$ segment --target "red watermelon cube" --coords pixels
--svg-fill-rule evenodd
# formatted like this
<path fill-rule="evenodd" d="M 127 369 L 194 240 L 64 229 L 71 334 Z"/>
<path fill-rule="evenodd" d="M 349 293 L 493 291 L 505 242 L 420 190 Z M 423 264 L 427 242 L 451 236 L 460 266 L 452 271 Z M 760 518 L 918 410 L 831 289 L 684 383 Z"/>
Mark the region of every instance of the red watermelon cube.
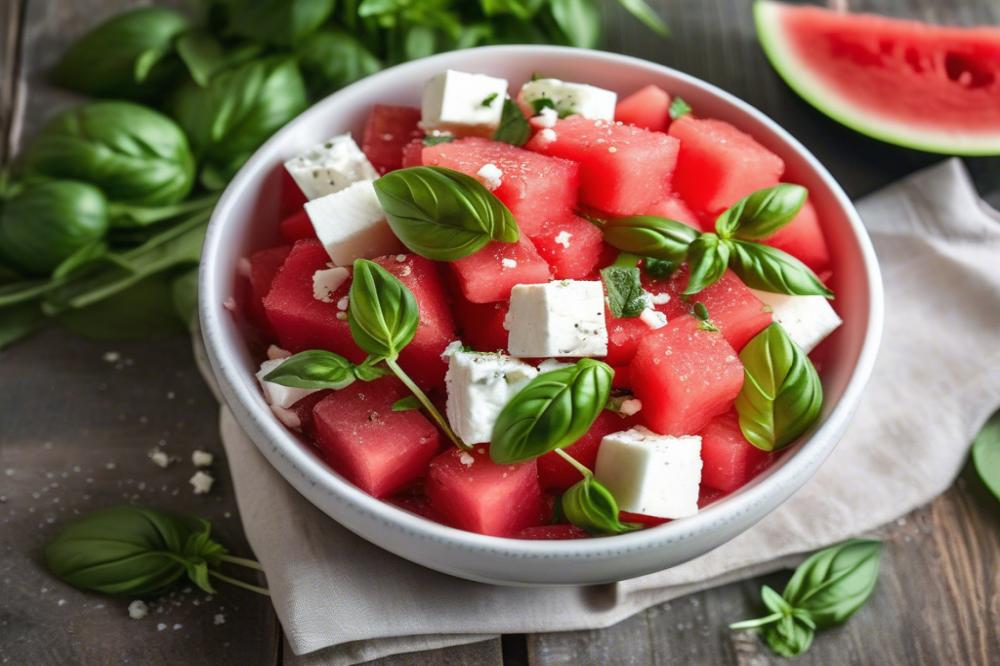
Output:
<path fill-rule="evenodd" d="M 741 389 L 744 377 L 743 367 L 735 351 L 720 333 L 704 330 L 693 316 L 686 315 L 672 319 L 667 326 L 643 338 L 630 365 L 633 391 L 643 406 L 638 415 L 643 424 L 661 434 L 678 436 L 698 433 L 716 416 L 729 410 Z"/>
<path fill-rule="evenodd" d="M 321 390 L 306 396 L 291 406 L 290 410 L 295 414 L 299 421 L 299 426 L 304 433 L 311 438 L 315 439 L 316 435 L 315 432 L 314 409 L 316 405 L 333 392 L 332 390 Z"/>
<path fill-rule="evenodd" d="M 643 211 L 643 215 L 652 215 L 666 218 L 681 222 L 698 230 L 702 230 L 702 224 L 698 217 L 687 205 L 681 198 L 674 194 L 670 194 L 665 198 L 655 203 L 647 210 Z"/>
<path fill-rule="evenodd" d="M 454 301 L 454 312 L 462 341 L 476 351 L 501 351 L 506 350 L 508 342 L 508 332 L 504 327 L 504 321 L 509 308 L 509 303 L 503 301 L 494 303 L 471 303 L 459 294 Z"/>
<path fill-rule="evenodd" d="M 574 215 L 560 220 L 546 222 L 540 231 L 531 236 L 531 240 L 539 254 L 550 265 L 554 279 L 583 279 L 593 274 L 599 263 L 604 248 L 603 235 L 598 227 L 581 218 Z"/>
<path fill-rule="evenodd" d="M 666 132 L 670 122 L 669 110 L 671 102 L 670 96 L 667 92 L 655 85 L 650 84 L 626 97 L 617 104 L 615 111 L 615 120 L 623 123 L 632 125 L 648 130 Z"/>
<path fill-rule="evenodd" d="M 634 418 L 624 418 L 608 410 L 603 410 L 587 432 L 577 441 L 564 450 L 583 465 L 593 470 L 602 439 L 609 434 L 629 429 L 635 422 Z M 548 452 L 537 459 L 539 481 L 543 488 L 563 491 L 582 479 L 580 472 L 573 467 L 555 452 Z"/>
<path fill-rule="evenodd" d="M 281 179 L 279 203 L 279 215 L 282 219 L 295 213 L 301 211 L 307 200 L 301 189 L 291 176 L 283 166 L 280 167 L 281 175 Z"/>
<path fill-rule="evenodd" d="M 403 147 L 401 168 L 408 168 L 422 165 L 422 154 L 424 146 L 423 139 L 415 139 Z"/>
<path fill-rule="evenodd" d="M 700 213 L 715 215 L 754 191 L 777 184 L 784 170 L 782 159 L 761 145 L 749 135 L 723 121 L 685 116 L 670 124 L 669 134 L 680 141 L 680 152 L 673 181 L 674 188 L 687 204 Z"/>
<path fill-rule="evenodd" d="M 678 141 L 666 134 L 603 120 L 591 120 L 578 116 L 572 116 L 557 122 L 551 133 L 539 132 L 526 144 L 529 149 L 543 154 L 571 160 L 580 164 L 580 198 L 585 204 L 614 215 L 630 215 L 640 213 L 665 197 L 677 159 Z"/>
<path fill-rule="evenodd" d="M 375 105 L 367 120 L 363 133 L 362 150 L 380 175 L 401 168 L 404 148 L 412 141 L 423 136 L 423 132 L 418 125 L 422 114 L 419 108 L 405 106 Z"/>
<path fill-rule="evenodd" d="M 701 455 L 703 463 L 702 474 L 702 484 L 729 493 L 744 485 L 772 462 L 774 454 L 760 450 L 748 442 L 742 434 L 736 412 L 730 411 L 713 419 L 701 433 L 702 441 Z"/>
<path fill-rule="evenodd" d="M 613 366 L 626 366 L 631 361 L 642 338 L 654 332 L 649 326 L 638 317 L 616 318 L 606 307 L 606 322 L 608 334 L 608 355 L 602 360 Z M 687 308 L 673 290 L 673 281 L 644 278 L 643 288 L 655 298 L 661 294 L 669 297 L 668 302 L 654 304 L 655 309 L 666 314 L 668 320 L 687 312 Z"/>
<path fill-rule="evenodd" d="M 686 264 L 670 280 L 671 289 L 675 295 L 674 300 L 679 304 L 687 303 L 692 306 L 700 301 L 708 312 L 711 323 L 718 327 L 733 349 L 740 351 L 750 339 L 772 323 L 772 315 L 767 307 L 731 270 L 727 270 L 719 280 L 697 294 L 685 297 L 681 296 L 687 284 L 689 272 Z"/>
<path fill-rule="evenodd" d="M 315 405 L 313 412 L 317 447 L 332 467 L 364 491 L 376 497 L 388 496 L 424 474 L 440 447 L 439 433 L 434 425 L 419 411 L 393 412 L 390 406 L 409 393 L 396 377 L 385 377 L 371 382 L 357 382 L 328 396 Z"/>
<path fill-rule="evenodd" d="M 513 286 L 517 284 L 547 283 L 551 278 L 551 269 L 530 240 L 522 234 L 518 243 L 491 242 L 476 253 L 450 263 L 462 294 L 468 301 L 475 303 L 486 303 L 508 300 Z"/>
<path fill-rule="evenodd" d="M 433 508 L 452 526 L 486 535 L 510 536 L 529 526 L 541 524 L 547 506 L 538 480 L 535 460 L 509 465 L 497 464 L 491 460 L 486 445 L 478 446 L 470 453 L 452 448 L 442 453 L 432 461 L 425 486 L 425 492 Z"/>
<path fill-rule="evenodd" d="M 796 217 L 763 242 L 794 256 L 818 273 L 827 270 L 831 263 L 830 253 L 815 209 L 808 200 Z"/>
<path fill-rule="evenodd" d="M 270 290 L 275 277 L 281 268 L 291 250 L 291 246 L 282 245 L 257 251 L 249 257 L 249 264 L 250 300 L 248 313 L 255 323 L 261 326 L 267 327 L 268 321 L 264 309 L 263 301 Z"/>
<path fill-rule="evenodd" d="M 421 495 L 416 495 L 405 492 L 388 499 L 388 502 L 402 509 L 429 520 L 440 523 L 443 522 L 442 517 L 431 507 L 427 498 Z"/>
<path fill-rule="evenodd" d="M 422 159 L 423 165 L 447 167 L 474 177 L 485 164 L 493 164 L 501 171 L 500 184 L 492 192 L 509 208 L 522 232 L 530 236 L 541 231 L 543 224 L 550 220 L 567 218 L 575 207 L 579 180 L 577 165 L 572 162 L 543 156 L 506 143 L 473 137 L 423 148 Z"/>
<path fill-rule="evenodd" d="M 316 235 L 315 230 L 306 212 L 302 209 L 282 220 L 280 224 L 280 231 L 283 238 L 290 243 L 294 243 L 299 240 L 306 239 L 315 239 Z"/>

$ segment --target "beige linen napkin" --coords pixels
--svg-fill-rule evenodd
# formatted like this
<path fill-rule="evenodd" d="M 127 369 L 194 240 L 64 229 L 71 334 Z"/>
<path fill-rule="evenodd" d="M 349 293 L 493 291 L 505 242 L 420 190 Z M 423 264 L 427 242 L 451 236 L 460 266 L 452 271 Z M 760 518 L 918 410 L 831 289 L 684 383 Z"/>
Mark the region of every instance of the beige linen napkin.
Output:
<path fill-rule="evenodd" d="M 503 588 L 465 581 L 428 570 L 378 549 L 337 524 L 306 501 L 269 466 L 223 407 L 221 429 L 247 537 L 266 571 L 275 607 L 292 649 L 308 664 L 350 664 L 391 654 L 473 642 L 502 633 L 539 632 L 599 628 L 613 624 L 649 606 L 711 586 L 787 566 L 802 553 L 878 527 L 927 502 L 949 486 L 963 464 L 972 437 L 1000 400 L 1000 216 L 978 199 L 962 163 L 951 159 L 865 198 L 859 206 L 880 258 L 886 287 L 886 325 L 883 345 L 870 386 L 844 440 L 813 480 L 785 504 L 743 535 L 701 558 L 666 571 L 612 585 L 586 588 Z"/>

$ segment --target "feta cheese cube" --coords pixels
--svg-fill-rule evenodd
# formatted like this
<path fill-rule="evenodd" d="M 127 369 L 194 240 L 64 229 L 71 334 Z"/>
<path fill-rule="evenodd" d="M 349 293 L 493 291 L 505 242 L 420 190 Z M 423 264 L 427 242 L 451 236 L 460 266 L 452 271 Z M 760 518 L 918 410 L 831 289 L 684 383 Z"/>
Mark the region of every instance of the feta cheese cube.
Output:
<path fill-rule="evenodd" d="M 447 398 L 446 409 L 448 420 L 455 432 L 468 444 L 490 442 L 494 424 L 503 407 L 539 373 L 535 368 L 514 358 L 502 354 L 456 351 L 449 358 L 449 365 L 446 375 Z"/>
<path fill-rule="evenodd" d="M 519 94 L 519 101 L 530 109 L 538 99 L 549 99 L 560 116 L 575 114 L 589 119 L 614 120 L 617 97 L 615 92 L 585 84 L 562 81 L 558 79 L 550 78 L 546 79 L 537 79 L 524 84 Z"/>
<path fill-rule="evenodd" d="M 503 326 L 509 331 L 508 351 L 515 356 L 532 357 L 567 357 L 606 356 L 608 337 L 606 325 L 603 287 L 600 281 L 559 280 L 541 284 L 516 284 L 511 291 L 510 307 Z"/>
<path fill-rule="evenodd" d="M 750 290 L 764 303 L 771 308 L 774 320 L 782 326 L 789 337 L 807 353 L 813 350 L 820 342 L 841 325 L 842 321 L 824 296 L 804 296 L 780 294 L 755 290 Z"/>
<path fill-rule="evenodd" d="M 315 389 L 289 387 L 273 382 L 265 381 L 264 377 L 282 364 L 283 358 L 263 361 L 256 376 L 261 385 L 263 394 L 268 404 L 283 408 L 289 408 L 303 398 L 319 390 Z"/>
<path fill-rule="evenodd" d="M 333 268 L 317 270 L 313 276 L 313 295 L 316 300 L 327 303 L 333 303 L 332 296 L 336 291 L 350 276 L 349 271 L 343 267 L 335 267 Z"/>
<path fill-rule="evenodd" d="M 700 436 L 686 436 L 678 437 L 661 435 L 641 426 L 608 435 L 602 439 L 595 466 L 595 478 L 609 489 L 623 511 L 664 518 L 674 519 L 694 515 L 698 510 L 698 499 L 702 468 Z"/>
<path fill-rule="evenodd" d="M 540 374 L 541 373 L 549 372 L 570 366 L 574 364 L 555 360 L 557 359 L 549 358 L 542 361 L 536 366 Z"/>
<path fill-rule="evenodd" d="M 369 180 L 377 178 L 378 174 L 368 159 L 348 132 L 314 146 L 302 154 L 285 162 L 285 168 L 302 191 L 308 200 L 312 200 L 339 191 L 360 180 Z"/>
<path fill-rule="evenodd" d="M 305 209 L 319 239 L 323 244 L 334 263 L 339 266 L 350 266 L 356 258 L 372 258 L 400 252 L 402 245 L 389 226 L 375 192 L 372 179 L 354 183 L 343 190 L 306 202 Z"/>
<path fill-rule="evenodd" d="M 457 133 L 483 133 L 497 127 L 500 123 L 504 101 L 507 95 L 508 81 L 481 74 L 473 74 L 452 70 L 447 70 L 429 80 L 425 85 L 422 98 L 421 125 L 425 130 L 448 130 Z"/>

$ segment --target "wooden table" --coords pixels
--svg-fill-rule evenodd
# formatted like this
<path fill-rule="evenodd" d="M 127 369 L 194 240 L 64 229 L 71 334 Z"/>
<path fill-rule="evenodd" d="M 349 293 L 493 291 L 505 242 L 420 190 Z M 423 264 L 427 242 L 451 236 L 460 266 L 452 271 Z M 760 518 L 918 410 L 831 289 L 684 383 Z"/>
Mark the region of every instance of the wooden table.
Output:
<path fill-rule="evenodd" d="M 210 517 L 223 541 L 239 552 L 247 552 L 216 428 L 217 406 L 196 372 L 186 339 L 125 343 L 87 342 L 50 329 L 0 356 L 0 664 L 296 664 L 267 600 L 229 587 L 214 597 L 184 587 L 142 621 L 130 620 L 123 602 L 80 593 L 49 577 L 40 563 L 40 549 L 60 522 L 99 506 L 137 500 Z M 801 664 L 996 664 L 1000 648 L 1000 509 L 967 470 L 947 494 L 883 529 L 886 546 L 881 581 L 871 601 L 846 626 L 820 634 Z M 859 196 L 939 158 L 882 145 L 835 125 L 794 96 L 767 66 L 753 35 L 749 2 L 742 0 L 659 0 L 656 4 L 673 29 L 673 38 L 663 42 L 627 19 L 608 2 L 606 21 L 609 48 L 667 64 L 718 84 L 764 110 L 805 142 L 834 173 L 852 196 Z M 753 634 L 729 632 L 726 623 L 758 615 L 760 584 L 783 585 L 786 575 L 780 574 L 721 587 L 658 606 L 603 631 L 506 637 L 477 645 L 386 659 L 384 664 L 767 664 L 775 660 Z M 8 0 L 1 6 L 0 159 L 7 161 L 46 117 L 75 99 L 44 84 L 43 73 L 77 35 L 135 0 Z M 1000 8 L 994 0 L 869 0 L 851 7 L 961 24 L 1000 23 Z M 194 496 L 187 481 L 193 472 L 189 456 L 196 447 L 214 453 L 216 486 L 209 496 Z M 981 192 L 996 205 L 1000 200 L 1000 159 L 968 160 Z M 146 453 L 156 445 L 179 459 L 168 469 L 153 466 Z"/>

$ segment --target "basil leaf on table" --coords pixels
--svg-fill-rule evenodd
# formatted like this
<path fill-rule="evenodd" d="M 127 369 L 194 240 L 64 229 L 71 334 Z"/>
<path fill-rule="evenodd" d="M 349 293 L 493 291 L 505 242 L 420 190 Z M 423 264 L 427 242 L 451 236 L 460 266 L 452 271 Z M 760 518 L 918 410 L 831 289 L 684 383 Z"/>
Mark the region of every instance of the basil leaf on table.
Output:
<path fill-rule="evenodd" d="M 729 266 L 748 287 L 764 291 L 794 295 L 817 295 L 833 299 L 833 293 L 824 285 L 810 268 L 793 256 L 770 246 L 735 239 L 727 242 L 730 246 Z"/>
<path fill-rule="evenodd" d="M 304 37 L 319 28 L 332 14 L 335 6 L 335 0 L 221 0 L 226 12 L 228 32 L 234 35 L 247 38 L 262 43 L 288 47 L 295 44 Z"/>
<path fill-rule="evenodd" d="M 263 380 L 286 386 L 300 388 L 340 390 L 350 385 L 358 378 L 354 372 L 354 364 L 342 356 L 326 350 L 308 350 L 296 354 L 283 360 L 281 364 L 265 376 Z"/>
<path fill-rule="evenodd" d="M 109 227 L 108 201 L 99 189 L 86 183 L 70 180 L 51 180 L 29 184 L 0 205 L 0 254 L 7 263 L 30 275 L 48 275 L 72 255 L 102 238 Z"/>
<path fill-rule="evenodd" d="M 596 48 L 600 42 L 602 30 L 600 8 L 595 0 L 550 0 L 549 9 L 556 24 L 561 30 L 569 45 L 584 48 Z"/>
<path fill-rule="evenodd" d="M 605 363 L 592 359 L 583 359 L 570 366 L 543 373 L 534 378 L 503 407 L 495 423 L 489 451 L 494 463 L 512 463 L 532 459 L 555 449 L 570 445 L 586 433 L 607 403 L 614 371 Z"/>
<path fill-rule="evenodd" d="M 353 35 L 337 28 L 327 28 L 316 31 L 304 38 L 296 49 L 300 65 L 311 93 L 315 96 L 323 95 L 350 84 L 380 70 L 382 65 L 379 59 L 367 49 L 365 45 Z"/>
<path fill-rule="evenodd" d="M 816 631 L 810 627 L 800 617 L 792 616 L 786 616 L 781 620 L 764 628 L 763 636 L 765 641 L 776 655 L 791 658 L 804 653 L 810 648 Z"/>
<path fill-rule="evenodd" d="M 638 317 L 649 304 L 646 293 L 641 284 L 639 269 L 635 267 L 615 266 L 610 266 L 599 271 L 607 294 L 607 302 L 612 315 L 617 318 L 627 318 Z"/>
<path fill-rule="evenodd" d="M 170 9 L 159 7 L 147 7 L 132 10 L 115 16 L 96 27 L 74 43 L 62 56 L 52 72 L 53 81 L 64 87 L 92 96 L 137 99 L 148 99 L 161 92 L 161 86 L 169 80 L 177 69 L 177 63 L 171 57 L 174 39 L 189 28 L 189 22 L 184 16 Z"/>
<path fill-rule="evenodd" d="M 609 490 L 595 479 L 591 474 L 586 474 L 583 479 L 572 486 L 563 493 L 560 503 L 562 513 L 568 522 L 595 534 L 618 534 L 639 529 L 639 525 L 620 522 L 618 504 Z"/>
<path fill-rule="evenodd" d="M 413 339 L 419 322 L 419 310 L 416 300 L 411 291 L 390 273 L 376 263 L 366 259 L 357 259 L 354 263 L 352 280 L 349 294 L 350 306 L 348 310 L 348 320 L 352 336 L 359 347 L 375 357 L 396 359 L 403 348 Z"/>
<path fill-rule="evenodd" d="M 1000 412 L 993 415 L 976 437 L 972 446 L 972 459 L 978 474 L 983 482 L 996 498 L 1000 501 Z"/>
<path fill-rule="evenodd" d="M 176 203 L 188 195 L 193 183 L 195 164 L 186 136 L 171 119 L 151 109 L 128 102 L 109 101 L 91 103 L 65 111 L 46 124 L 31 143 L 24 156 L 25 166 L 29 173 L 87 182 L 101 189 L 110 201 L 146 206 L 156 206 Z"/>
<path fill-rule="evenodd" d="M 604 239 L 607 243 L 620 250 L 642 256 L 678 262 L 683 260 L 687 255 L 689 246 L 700 236 L 699 232 L 686 224 L 666 218 L 641 215 L 607 220 L 601 222 Z"/>
<path fill-rule="evenodd" d="M 493 139 L 497 141 L 503 142 L 517 146 L 523 146 L 531 136 L 531 128 L 520 107 L 513 99 L 505 98 L 503 105 L 501 119 L 497 129 L 494 134 Z"/>
<path fill-rule="evenodd" d="M 259 55 L 262 48 L 256 44 L 244 44 L 227 50 L 208 30 L 196 29 L 187 32 L 176 39 L 175 49 L 180 59 L 184 64 L 194 82 L 203 87 L 207 86 L 213 76 L 224 69 L 247 61 Z"/>
<path fill-rule="evenodd" d="M 808 191 L 800 185 L 784 183 L 756 191 L 742 199 L 718 216 L 715 223 L 716 232 L 723 238 L 737 238 L 747 240 L 758 240 L 770 236 L 793 219 L 800 211 L 808 196 Z"/>
<path fill-rule="evenodd" d="M 477 180 L 459 172 L 439 167 L 420 166 L 393 171 L 375 181 L 375 190 L 391 228 L 407 248 L 420 255 L 438 261 L 452 261 L 474 253 L 493 240 L 510 243 L 518 242 L 519 230 L 509 209 Z"/>
<path fill-rule="evenodd" d="M 692 109 L 684 99 L 676 95 L 671 101 L 668 113 L 671 120 L 676 120 L 691 113 Z"/>
<path fill-rule="evenodd" d="M 730 242 L 719 238 L 716 234 L 706 233 L 700 235 L 690 246 L 688 250 L 688 263 L 690 271 L 688 282 L 683 294 L 688 295 L 696 294 L 720 279 L 727 269 L 730 258 L 731 247 Z"/>
<path fill-rule="evenodd" d="M 788 336 L 780 324 L 774 323 L 752 338 L 739 353 L 745 375 L 744 383 L 735 403 L 742 433 L 751 444 L 766 452 L 783 448 L 808 429 L 819 417 L 823 401 L 823 389 L 818 375 L 808 356 Z"/>

